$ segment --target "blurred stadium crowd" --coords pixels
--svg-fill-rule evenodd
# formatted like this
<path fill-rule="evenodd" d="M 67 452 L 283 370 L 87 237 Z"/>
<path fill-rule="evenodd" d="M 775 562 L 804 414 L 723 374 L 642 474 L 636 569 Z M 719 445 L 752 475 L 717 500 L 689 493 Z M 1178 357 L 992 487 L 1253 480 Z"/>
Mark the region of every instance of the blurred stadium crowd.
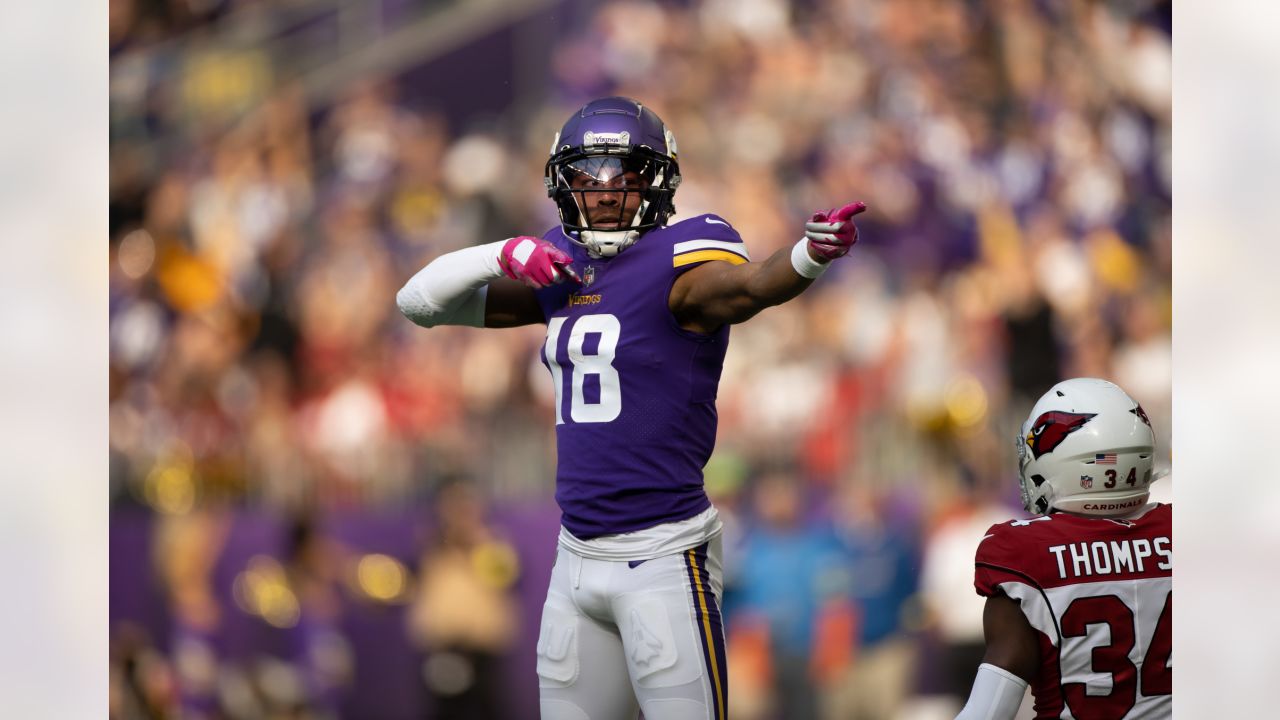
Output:
<path fill-rule="evenodd" d="M 724 0 L 488 3 L 111 0 L 110 398 L 112 717 L 119 718 L 535 717 L 534 641 L 555 540 L 551 388 L 535 355 L 543 330 L 417 329 L 395 311 L 394 291 L 430 258 L 458 247 L 543 231 L 557 222 L 539 177 L 553 133 L 568 112 L 599 94 L 629 94 L 654 108 L 677 134 L 684 181 L 675 200 L 680 216 L 713 211 L 732 221 L 758 259 L 795 241 L 807 214 L 851 198 L 869 202 L 855 260 L 834 269 L 809 292 L 734 329 L 719 398 L 720 434 L 706 484 L 726 520 L 726 610 L 734 717 L 939 717 L 957 709 L 980 657 L 981 603 L 972 590 L 972 550 L 988 524 L 1018 514 L 1012 436 L 1036 396 L 1059 378 L 1084 375 L 1114 379 L 1144 404 L 1160 437 L 1159 467 L 1168 467 L 1171 389 L 1169 3 L 1054 0 Z M 464 12 L 472 34 L 446 52 L 402 51 L 403 28 L 451 27 Z"/>

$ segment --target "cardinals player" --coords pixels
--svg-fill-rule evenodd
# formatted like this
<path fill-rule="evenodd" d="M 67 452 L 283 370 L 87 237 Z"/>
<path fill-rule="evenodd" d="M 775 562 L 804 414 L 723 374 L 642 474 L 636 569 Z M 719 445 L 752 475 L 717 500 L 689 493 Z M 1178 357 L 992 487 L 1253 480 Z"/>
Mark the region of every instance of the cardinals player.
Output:
<path fill-rule="evenodd" d="M 409 281 L 396 298 L 401 311 L 419 326 L 464 325 L 493 328 L 545 323 L 547 330 L 541 354 L 554 386 L 557 451 L 556 499 L 562 511 L 558 553 L 545 602 L 537 649 L 542 719 L 634 719 L 640 709 L 648 719 L 726 718 L 728 689 L 721 615 L 720 521 L 704 490 L 702 472 L 716 438 L 716 395 L 731 326 L 798 295 L 857 242 L 853 216 L 866 209 L 861 202 L 811 216 L 798 243 L 756 263 L 727 219 L 707 214 L 668 224 L 680 178 L 675 137 L 652 110 L 626 97 L 596 99 L 573 114 L 554 139 L 543 179 L 562 221 L 539 237 L 523 236 L 465 249 L 436 258 Z"/>
<path fill-rule="evenodd" d="M 987 598 L 984 615 L 986 651 L 968 701 L 957 720 L 1011 720 L 1029 685 L 1034 696 L 1036 717 L 1111 720 L 1170 717 L 1172 701 L 1172 553 L 1171 504 L 1148 503 L 1155 441 L 1148 417 L 1139 404 L 1117 386 L 1103 379 L 1079 378 L 1058 383 L 1037 402 L 1018 437 L 1022 494 L 1027 510 L 1038 515 L 991 526 L 976 552 L 976 591 Z"/>

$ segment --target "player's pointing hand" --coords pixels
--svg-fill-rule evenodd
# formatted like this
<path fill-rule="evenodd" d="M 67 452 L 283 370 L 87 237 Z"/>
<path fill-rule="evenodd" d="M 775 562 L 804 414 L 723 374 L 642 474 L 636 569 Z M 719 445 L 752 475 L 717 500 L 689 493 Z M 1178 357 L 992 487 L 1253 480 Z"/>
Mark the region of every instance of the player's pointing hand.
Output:
<path fill-rule="evenodd" d="M 508 278 L 522 282 L 527 286 L 537 289 L 560 283 L 568 279 L 581 284 L 579 277 L 571 267 L 572 259 L 569 255 L 548 241 L 530 236 L 518 236 L 507 240 L 499 256 L 499 265 Z"/>
<path fill-rule="evenodd" d="M 809 252 L 819 262 L 827 262 L 846 255 L 858 239 L 858 233 L 852 217 L 866 210 L 867 206 L 862 202 L 852 202 L 838 209 L 814 213 L 809 222 L 805 226 Z"/>

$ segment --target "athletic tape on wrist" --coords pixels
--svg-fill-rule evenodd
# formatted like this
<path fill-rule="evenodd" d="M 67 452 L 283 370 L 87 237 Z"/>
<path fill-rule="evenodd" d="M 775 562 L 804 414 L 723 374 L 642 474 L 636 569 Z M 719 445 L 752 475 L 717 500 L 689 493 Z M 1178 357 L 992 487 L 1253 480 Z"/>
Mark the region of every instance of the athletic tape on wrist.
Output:
<path fill-rule="evenodd" d="M 827 270 L 830 263 L 820 263 L 812 259 L 807 249 L 808 242 L 807 238 L 801 238 L 794 246 L 791 255 L 791 263 L 796 272 L 803 277 L 814 280 Z"/>

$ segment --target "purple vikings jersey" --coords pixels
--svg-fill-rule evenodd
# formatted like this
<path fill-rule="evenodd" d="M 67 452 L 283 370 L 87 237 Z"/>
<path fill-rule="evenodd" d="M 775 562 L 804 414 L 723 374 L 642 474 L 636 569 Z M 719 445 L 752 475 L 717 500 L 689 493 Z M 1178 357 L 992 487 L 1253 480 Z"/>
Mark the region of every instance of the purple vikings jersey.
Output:
<path fill-rule="evenodd" d="M 555 389 L 558 459 L 556 499 L 562 511 L 562 525 L 579 540 L 634 531 L 695 516 L 711 506 L 703 487 L 702 469 L 713 450 L 717 424 L 715 400 L 729 336 L 728 325 L 709 335 L 682 330 L 668 307 L 668 295 L 677 276 L 707 261 L 748 262 L 749 256 L 740 236 L 727 222 L 713 215 L 703 215 L 645 233 L 635 244 L 611 259 L 593 259 L 557 226 L 542 237 L 573 256 L 573 266 L 584 285 L 570 282 L 536 291 L 548 326 L 541 357 L 551 373 Z"/>

